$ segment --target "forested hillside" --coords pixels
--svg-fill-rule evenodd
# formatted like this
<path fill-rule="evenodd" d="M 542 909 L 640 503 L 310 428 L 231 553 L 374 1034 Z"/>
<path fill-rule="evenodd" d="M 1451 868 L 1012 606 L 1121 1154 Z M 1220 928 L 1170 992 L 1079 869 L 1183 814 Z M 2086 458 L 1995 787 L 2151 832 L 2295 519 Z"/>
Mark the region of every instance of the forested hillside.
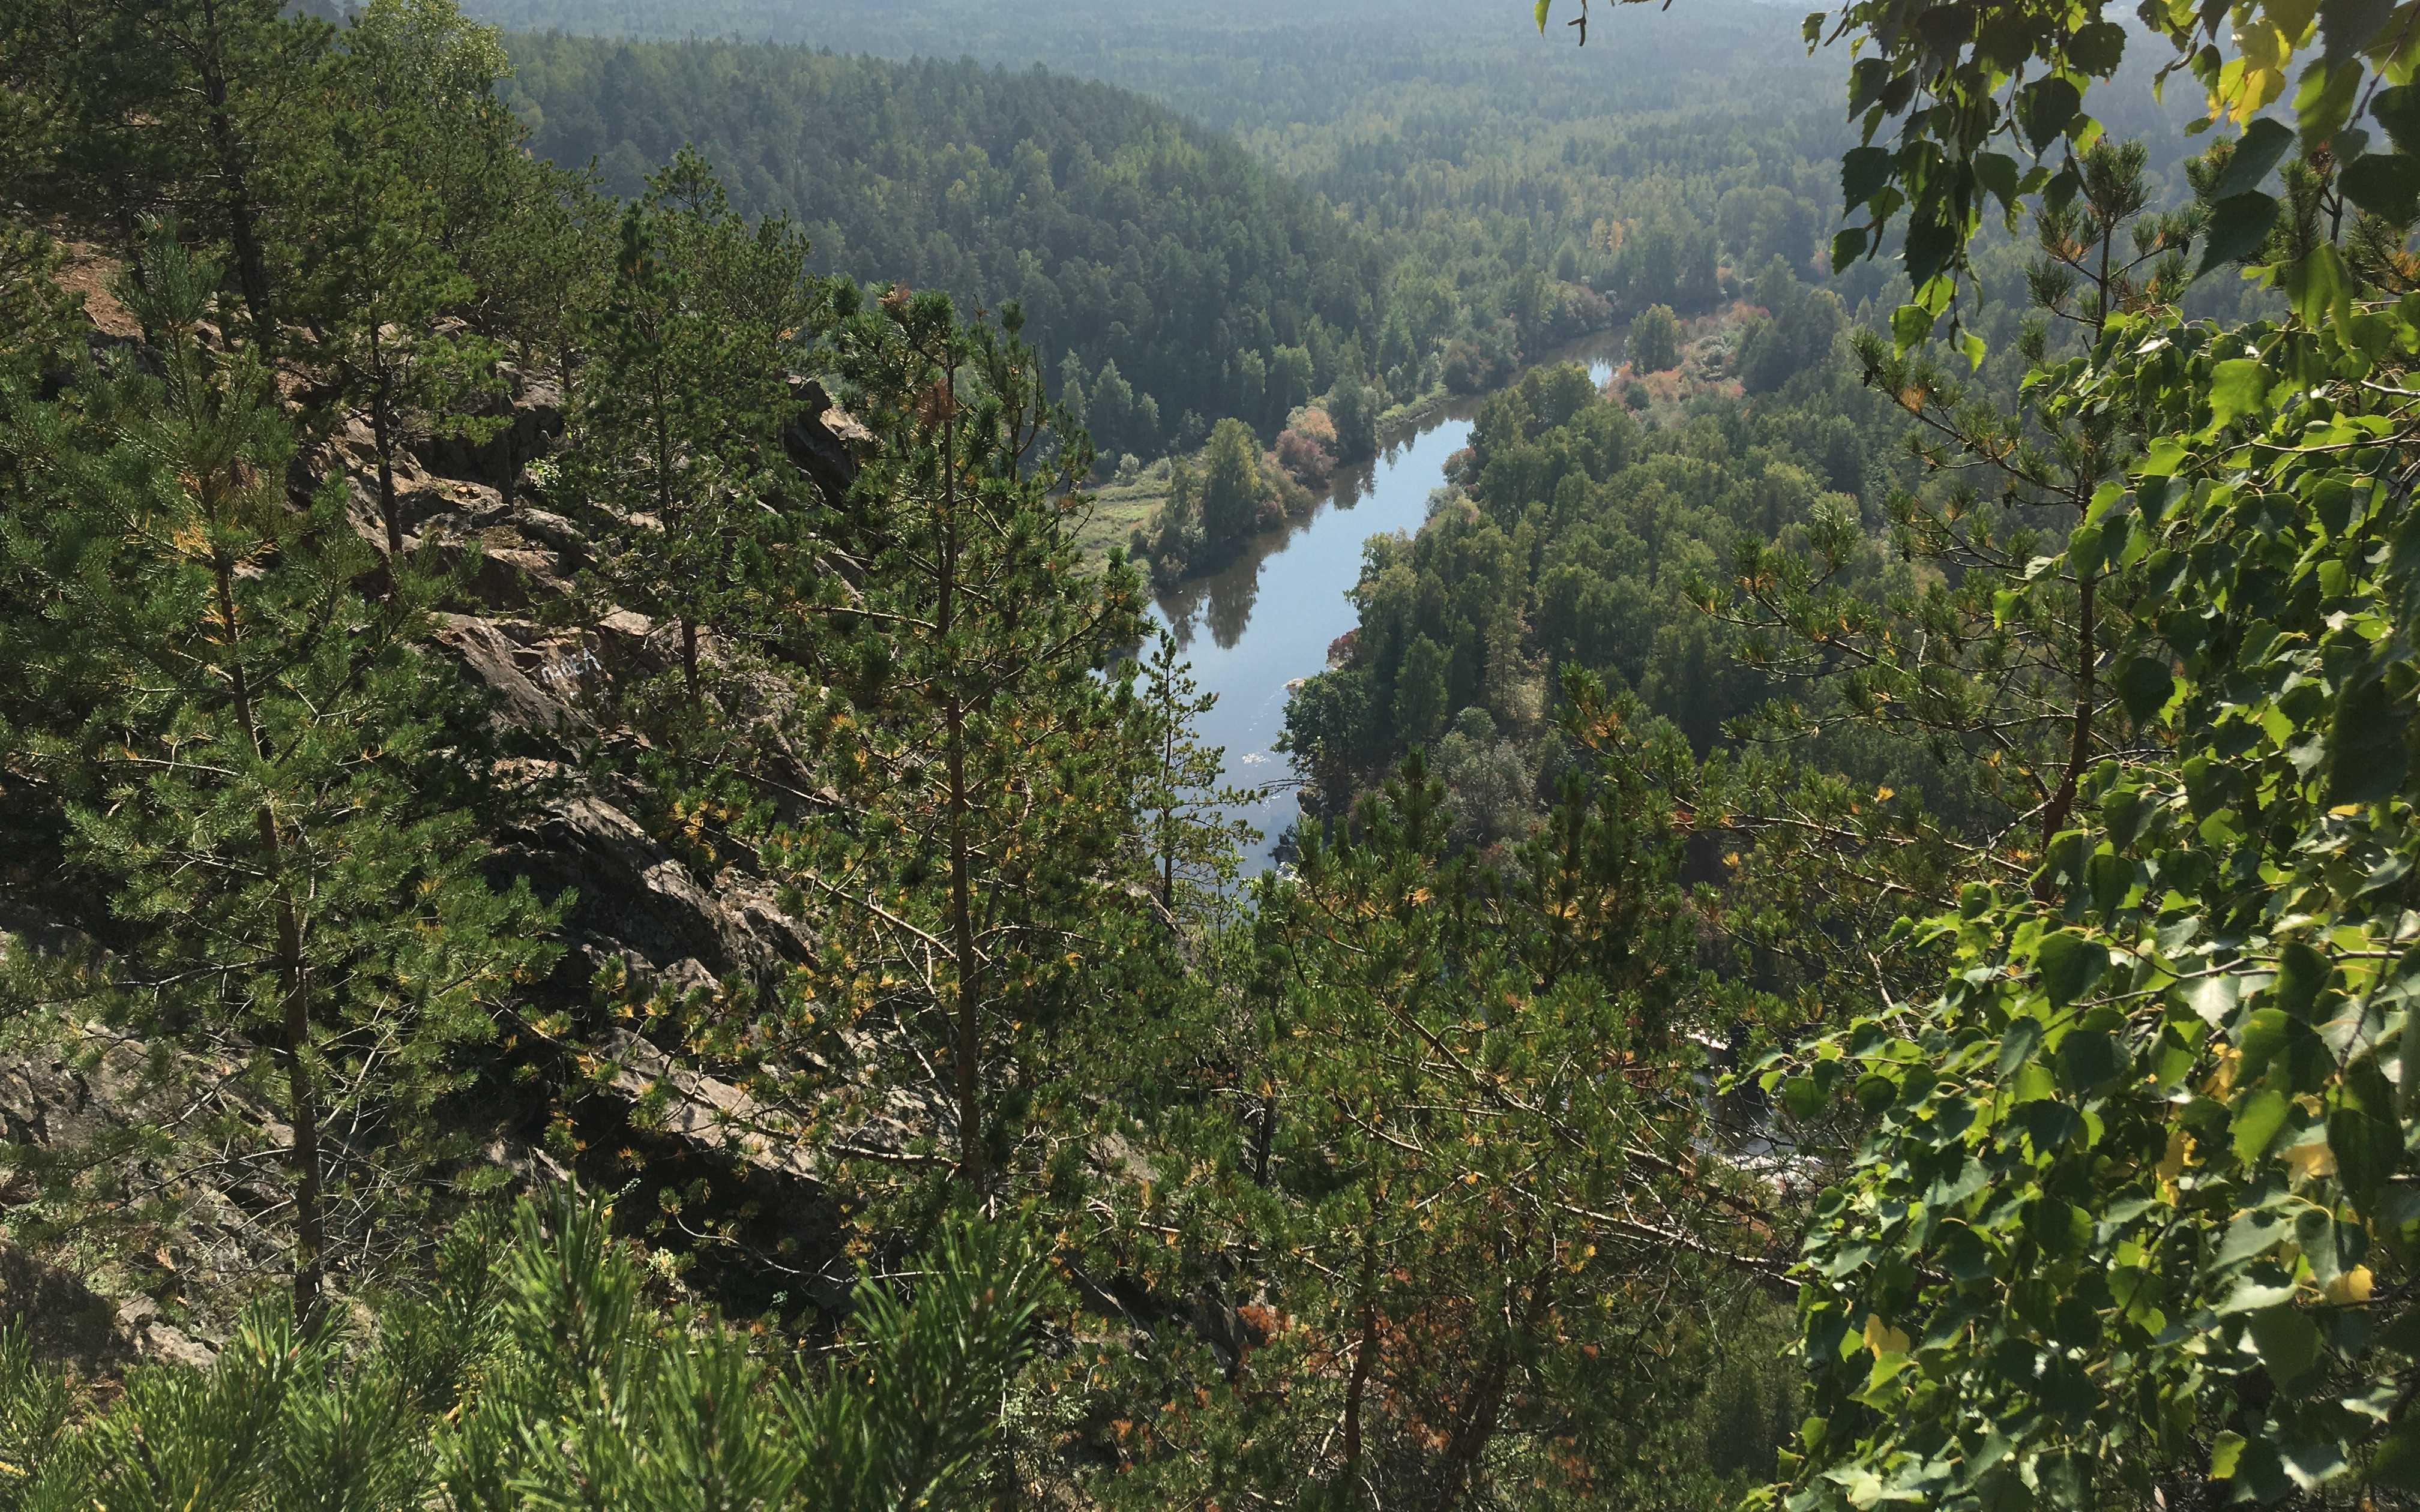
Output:
<path fill-rule="evenodd" d="M 1327 393 L 1341 376 L 1372 383 L 1381 407 L 1487 389 L 1543 354 L 1658 302 L 1700 312 L 1720 302 L 1723 267 L 1756 268 L 1772 255 L 1810 271 L 1838 195 L 1830 158 L 1845 143 L 1831 113 L 1810 103 L 1809 70 L 1787 17 L 1755 6 L 1659 19 L 1640 44 L 1586 64 L 1523 52 L 1491 26 L 1454 39 L 1350 13 L 987 11 L 656 9 L 505 7 L 488 12 L 513 27 L 638 37 L 764 38 L 927 59 L 904 67 L 755 44 L 614 46 L 551 33 L 513 40 L 519 73 L 506 91 L 535 127 L 535 147 L 566 164 L 599 158 L 608 187 L 622 193 L 685 140 L 725 169 L 743 209 L 789 212 L 809 225 L 822 268 L 908 276 L 973 299 L 1022 298 L 1039 342 L 1079 356 L 1064 376 L 1103 451 L 1151 456 L 1198 447 L 1215 420 L 1232 414 L 1271 437 L 1294 406 Z M 1201 124 L 1188 128 L 1129 96 L 1070 83 L 1076 72 L 1155 94 Z M 930 61 L 933 54 L 1013 65 L 1006 71 Z M 1228 132 L 1240 134 L 1259 170 L 1235 155 Z M 1047 162 L 1048 193 L 1028 193 Z"/>
<path fill-rule="evenodd" d="M 1223 137 L 1125 91 L 1034 70 L 1006 72 L 965 63 L 898 64 L 779 47 L 703 43 L 632 46 L 561 36 L 512 38 L 514 74 L 504 93 L 531 124 L 531 149 L 567 166 L 596 160 L 607 193 L 636 194 L 649 172 L 686 143 L 716 166 L 743 214 L 785 213 L 802 224 L 816 270 L 948 290 L 970 304 L 1017 301 L 1063 386 L 1071 384 L 1099 447 L 1149 458 L 1201 445 L 1213 421 L 1232 414 L 1264 431 L 1348 366 L 1364 373 L 1383 323 L 1393 257 L 1375 240 Z"/>
<path fill-rule="evenodd" d="M 1577 249 L 1625 300 L 1647 294 L 1609 385 L 1549 365 L 1486 397 L 1419 531 L 1368 545 L 1353 631 L 1295 698 L 1294 752 L 1316 789 L 1290 864 L 1246 883 L 1203 699 L 1123 554 L 1084 548 L 1094 448 L 1020 301 L 979 311 L 906 275 L 821 272 L 799 220 L 744 212 L 709 160 L 676 144 L 619 196 L 531 148 L 504 39 L 442 0 L 377 0 L 336 25 L 270 0 L 16 1 L 0 23 L 0 1508 L 849 1508 L 2124 1509 L 2420 1506 L 2420 6 L 2172 8 L 2125 29 L 2086 8 L 1847 1 L 1837 179 L 1707 112 L 1590 123 L 1461 147 L 1434 122 L 1342 142 L 1332 171 L 1401 181 L 1334 235 L 1392 238 L 1380 335 L 1432 277 L 1459 333 L 1381 384 L 1474 375 L 1578 222 L 1553 185 L 1627 205 Z M 977 103 L 1020 77 L 699 46 L 644 55 L 734 71 L 802 69 Z M 1182 496 L 1233 524 L 1266 453 L 1228 416 Z M 1500 18 L 1559 79 L 1625 37 L 1618 6 L 1548 54 L 1569 3 Z M 1243 162 L 1117 95 L 1077 92 L 1189 173 Z M 2211 128 L 2175 137 L 2132 93 L 2169 58 Z M 1048 180 L 1187 227 L 1149 177 L 1060 175 Z M 1279 464 L 1371 418 L 1335 394 L 1288 418 Z"/>

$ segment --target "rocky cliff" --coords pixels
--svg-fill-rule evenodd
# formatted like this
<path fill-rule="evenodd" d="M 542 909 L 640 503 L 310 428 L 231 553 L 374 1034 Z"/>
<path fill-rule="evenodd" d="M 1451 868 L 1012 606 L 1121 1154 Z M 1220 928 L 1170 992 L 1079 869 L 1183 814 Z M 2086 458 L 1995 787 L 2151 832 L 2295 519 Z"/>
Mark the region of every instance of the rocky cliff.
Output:
<path fill-rule="evenodd" d="M 640 1155 L 653 1173 L 705 1177 L 748 1215 L 741 1236 L 813 1258 L 831 1256 L 811 1154 L 743 1089 L 609 1021 L 596 983 L 609 980 L 623 1001 L 735 983 L 769 991 L 812 945 L 808 929 L 779 908 L 771 883 L 735 862 L 706 875 L 648 830 L 638 789 L 598 753 L 629 737 L 609 723 L 616 686 L 665 671 L 676 652 L 667 629 L 584 593 L 590 543 L 537 482 L 564 425 L 560 392 L 549 379 L 511 371 L 496 436 L 476 447 L 444 440 L 418 447 L 396 471 L 408 543 L 469 566 L 467 594 L 438 619 L 433 646 L 456 665 L 491 726 L 495 864 L 500 876 L 524 875 L 543 896 L 571 895 L 559 965 L 498 1037 L 500 1062 L 473 1105 L 454 1110 L 484 1161 L 513 1178 L 579 1179 L 579 1157 L 556 1158 L 566 1140 L 545 1137 L 550 1121 L 568 1118 L 573 1145 Z M 275 1261 L 250 1217 L 275 1205 L 274 1176 L 248 1166 L 215 1174 L 129 1168 L 128 1187 L 175 1180 L 200 1216 L 159 1254 L 153 1285 L 120 1275 L 93 1284 L 0 1243 L 0 1319 L 32 1319 L 39 1347 L 102 1369 L 143 1356 L 203 1359 L 229 1321 L 230 1300 Z M 126 1124 L 144 1045 L 0 1052 L 0 1134 L 27 1152 L 82 1145 Z M 837 504 L 853 481 L 867 435 L 814 383 L 799 379 L 798 417 L 783 440 L 800 486 Z M 356 529 L 381 541 L 370 435 L 356 424 L 295 459 L 287 482 L 298 501 L 337 474 L 350 491 Z M 0 923 L 0 952 L 31 934 L 70 933 L 74 908 L 37 913 L 25 887 Z M 139 337 L 101 329 L 95 338 L 116 360 L 142 360 Z M 829 1278 L 805 1277 L 807 1294 L 844 1290 L 853 1272 L 839 1266 Z M 0 1220 L 32 1190 L 23 1177 L 0 1187 Z M 276 1144 L 282 1126 L 266 1108 L 253 1110 Z"/>

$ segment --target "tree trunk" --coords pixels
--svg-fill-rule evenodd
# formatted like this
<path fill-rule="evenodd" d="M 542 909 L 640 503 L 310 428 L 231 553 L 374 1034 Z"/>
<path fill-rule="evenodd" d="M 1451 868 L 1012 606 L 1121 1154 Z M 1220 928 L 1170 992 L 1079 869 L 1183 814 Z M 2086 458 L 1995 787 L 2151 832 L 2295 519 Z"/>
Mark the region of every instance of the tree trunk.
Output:
<path fill-rule="evenodd" d="M 1162 854 L 1161 902 L 1173 917 L 1176 828 L 1174 803 L 1176 716 L 1172 668 L 1160 668 L 1162 740 L 1163 742 L 1161 779 L 1167 784 L 1168 799 L 1159 815 L 1159 836 Z"/>
<path fill-rule="evenodd" d="M 399 509 L 393 471 L 393 435 L 390 398 L 390 380 L 384 369 L 379 335 L 374 326 L 369 339 L 373 376 L 371 416 L 378 481 L 380 510 L 385 536 L 390 594 L 403 553 Z"/>
<path fill-rule="evenodd" d="M 323 1286 L 325 1237 L 318 1137 L 320 1110 L 315 1079 L 309 1067 L 310 1007 L 309 980 L 298 913 L 282 884 L 278 912 L 278 966 L 284 997 L 281 1054 L 288 1077 L 288 1116 L 292 1130 L 290 1164 L 296 1181 L 297 1241 L 294 1281 L 294 1312 L 306 1327 L 318 1320 Z M 272 815 L 264 807 L 256 815 L 272 878 L 282 875 L 282 848 Z"/>
<path fill-rule="evenodd" d="M 2095 626 L 2098 571 L 2079 575 L 2079 602 L 2076 681 L 2069 755 L 2061 779 L 2044 811 L 2041 837 L 2045 852 L 2071 815 L 2083 771 L 2089 761 L 2094 701 L 2096 696 L 2097 653 Z"/>
<path fill-rule="evenodd" d="M 980 1193 L 985 1181 L 983 1120 L 980 1103 L 980 983 L 971 912 L 971 866 L 966 768 L 967 742 L 965 700 L 954 670 L 945 675 L 947 810 L 950 852 L 950 922 L 957 968 L 955 1016 L 954 1090 L 960 1134 L 960 1179 L 970 1188 Z M 954 421 L 954 365 L 948 375 L 948 405 L 944 417 L 944 498 L 941 522 L 937 632 L 944 645 L 954 634 L 959 539 L 955 505 Z"/>
<path fill-rule="evenodd" d="M 1440 1512 L 1453 1512 L 1467 1499 L 1475 1479 L 1477 1464 L 1495 1432 L 1511 1367 L 1509 1346 L 1499 1340 L 1479 1375 L 1471 1381 L 1456 1410 L 1455 1427 L 1445 1452 L 1446 1461 L 1437 1506 Z"/>
<path fill-rule="evenodd" d="M 669 540 L 675 528 L 673 487 L 672 446 L 669 436 L 668 399 L 664 392 L 660 363 L 653 370 L 651 392 L 654 426 L 656 490 L 659 527 Z M 694 618 L 685 611 L 678 615 L 685 691 L 692 706 L 700 702 L 702 687 L 698 663 L 698 627 Z"/>
<path fill-rule="evenodd" d="M 256 828 L 263 849 L 262 868 L 277 896 L 275 961 L 283 996 L 279 1055 L 288 1074 L 289 1166 L 296 1182 L 296 1242 L 293 1282 L 295 1316 L 306 1324 L 316 1321 L 320 1305 L 324 1271 L 324 1208 L 318 1156 L 319 1102 L 307 1061 L 310 1014 L 309 979 L 299 913 L 283 874 L 282 838 L 272 810 L 264 805 L 256 811 Z M 240 625 L 232 594 L 233 563 L 217 553 L 213 562 L 222 641 L 226 649 L 234 712 L 257 759 L 270 757 L 268 739 L 256 717 L 241 653 Z"/>
<path fill-rule="evenodd" d="M 2040 835 L 2046 857 L 2050 843 L 2071 819 L 2083 771 L 2089 759 L 2096 679 L 2096 623 L 2098 570 L 2077 575 L 2079 592 L 2074 704 L 2069 754 L 2060 781 L 2045 806 Z M 2104 332 L 2113 309 L 2110 273 L 2115 223 L 2102 229 L 2093 332 L 2096 340 Z M 2079 521 L 2088 511 L 2093 469 L 2086 467 L 2072 501 Z M 2037 886 L 2038 896 L 2047 899 L 2052 887 L 2046 874 Z"/>
<path fill-rule="evenodd" d="M 1513 1335 L 1497 1338 L 1485 1365 L 1465 1392 L 1455 1416 L 1455 1428 L 1446 1450 L 1446 1470 L 1438 1505 L 1439 1512 L 1453 1512 L 1466 1502 L 1476 1483 L 1479 1465 L 1497 1428 L 1512 1371 L 1514 1340 L 1530 1335 L 1542 1319 L 1550 1295 L 1549 1285 L 1553 1272 L 1551 1262 L 1533 1278 Z"/>
<path fill-rule="evenodd" d="M 1377 1345 L 1378 1317 L 1374 1290 L 1375 1242 L 1374 1235 L 1365 1237 L 1359 1278 L 1360 1323 L 1353 1364 L 1348 1378 L 1342 1429 L 1342 1443 L 1339 1482 L 1348 1499 L 1358 1500 L 1354 1486 L 1359 1475 L 1363 1446 L 1361 1411 Z"/>
<path fill-rule="evenodd" d="M 1263 1097 L 1259 1128 L 1255 1132 L 1255 1146 L 1253 1157 L 1253 1172 L 1255 1183 L 1265 1189 L 1268 1184 L 1268 1171 L 1273 1143 L 1274 1130 L 1278 1116 L 1278 1101 L 1274 1088 Z"/>
<path fill-rule="evenodd" d="M 225 46 L 218 21 L 217 0 L 202 0 L 204 43 L 199 64 L 203 92 L 209 108 L 208 128 L 222 183 L 239 283 L 253 325 L 256 343 L 265 354 L 274 350 L 276 334 L 265 255 L 257 233 L 248 190 L 248 175 L 229 108 L 230 95 L 225 73 Z"/>

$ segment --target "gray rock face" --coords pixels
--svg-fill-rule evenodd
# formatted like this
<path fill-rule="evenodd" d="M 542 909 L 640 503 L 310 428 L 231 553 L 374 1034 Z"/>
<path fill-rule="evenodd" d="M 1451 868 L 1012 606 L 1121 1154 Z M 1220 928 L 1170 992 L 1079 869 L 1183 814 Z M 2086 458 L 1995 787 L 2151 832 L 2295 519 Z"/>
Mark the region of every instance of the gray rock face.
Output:
<path fill-rule="evenodd" d="M 731 866 L 704 877 L 642 824 L 640 797 L 593 759 L 601 745 L 630 738 L 611 717 L 617 687 L 670 668 L 669 630 L 627 609 L 579 602 L 577 585 L 590 562 L 589 544 L 569 509 L 530 484 L 527 464 L 551 451 L 565 422 L 553 382 L 514 372 L 498 435 L 477 445 L 446 440 L 417 445 L 394 470 L 408 547 L 472 564 L 467 600 L 437 618 L 432 644 L 483 697 L 504 757 L 492 773 L 513 819 L 492 840 L 499 876 L 525 875 L 543 896 L 572 892 L 563 965 L 535 990 L 530 1011 L 595 1024 L 593 977 L 600 965 L 617 965 L 632 996 L 734 982 L 768 993 L 814 946 L 808 928 L 781 910 L 770 880 Z M 730 1167 L 802 1233 L 816 1227 L 815 1157 L 737 1088 L 623 1029 L 558 1042 L 562 1057 L 604 1057 L 620 1070 L 591 1090 L 627 1103 L 664 1088 L 672 1116 L 653 1135 L 683 1147 L 694 1161 Z M 42 1350 L 88 1372 L 116 1370 L 136 1357 L 207 1363 L 215 1331 L 233 1317 L 207 1306 L 168 1309 L 127 1277 L 81 1278 L 0 1243 L 0 1319 L 31 1319 Z M 144 1115 L 136 1072 L 144 1047 L 127 1042 L 80 1061 L 0 1048 L 0 1134 L 20 1149 L 75 1142 Z M 246 1218 L 281 1201 L 278 1174 L 263 1165 L 226 1188 L 201 1193 L 190 1244 L 160 1257 L 178 1279 L 273 1274 L 279 1263 L 260 1233 Z M 803 483 L 836 503 L 853 484 L 865 433 L 810 381 L 795 385 L 802 410 L 783 440 Z M 298 497 L 313 493 L 331 471 L 343 477 L 355 529 L 383 543 L 367 427 L 354 425 L 294 466 L 288 484 Z M 508 1109 L 481 1108 L 473 1146 L 520 1181 L 572 1180 Z M 50 932 L 45 921 L 0 916 L 0 946 Z M 31 1189 L 0 1162 L 0 1218 Z M 251 1110 L 272 1149 L 287 1135 L 266 1108 Z"/>

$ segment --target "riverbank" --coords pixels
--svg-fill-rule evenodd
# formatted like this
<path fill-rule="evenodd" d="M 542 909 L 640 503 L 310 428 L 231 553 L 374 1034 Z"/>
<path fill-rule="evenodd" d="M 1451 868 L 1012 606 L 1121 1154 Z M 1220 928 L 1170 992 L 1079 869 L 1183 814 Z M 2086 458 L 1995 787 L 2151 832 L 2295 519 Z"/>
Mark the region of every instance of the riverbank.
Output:
<path fill-rule="evenodd" d="M 1225 782 L 1243 787 L 1266 786 L 1256 799 L 1228 811 L 1263 832 L 1243 856 L 1248 876 L 1273 866 L 1280 840 L 1298 813 L 1288 759 L 1274 748 L 1283 730 L 1291 686 L 1326 669 L 1332 642 L 1357 625 L 1358 611 L 1348 595 L 1360 579 L 1364 543 L 1374 534 L 1419 530 L 1449 458 L 1466 446 L 1483 394 L 1435 405 L 1421 418 L 1389 427 L 1377 457 L 1338 471 L 1332 487 L 1309 516 L 1253 536 L 1225 563 L 1164 588 L 1155 598 L 1153 618 L 1174 636 L 1197 687 L 1218 700 L 1198 725 L 1203 743 L 1225 749 Z M 1594 350 L 1558 350 L 1546 362 L 1587 361 L 1597 382 L 1611 376 L 1621 340 L 1619 332 L 1602 335 Z"/>
<path fill-rule="evenodd" d="M 1537 368 L 1574 361 L 1589 363 L 1618 359 L 1628 327 L 1624 323 L 1559 346 L 1512 372 L 1506 384 L 1470 394 L 1455 394 L 1440 384 L 1380 412 L 1373 423 L 1379 449 L 1373 456 L 1338 464 L 1333 482 L 1312 491 L 1312 510 L 1326 507 L 1344 485 L 1346 475 L 1366 469 L 1390 448 L 1446 419 L 1456 406 L 1474 406 Z M 1108 483 L 1093 490 L 1093 513 L 1078 532 L 1078 542 L 1088 557 L 1127 543 L 1137 529 L 1147 529 L 1172 495 L 1173 467 L 1156 463 L 1133 481 Z M 1257 532 L 1231 553 L 1189 569 L 1184 576 L 1185 582 L 1221 570 L 1263 537 L 1285 533 L 1286 527 Z M 1196 452 L 1183 459 L 1198 468 L 1204 453 Z"/>

